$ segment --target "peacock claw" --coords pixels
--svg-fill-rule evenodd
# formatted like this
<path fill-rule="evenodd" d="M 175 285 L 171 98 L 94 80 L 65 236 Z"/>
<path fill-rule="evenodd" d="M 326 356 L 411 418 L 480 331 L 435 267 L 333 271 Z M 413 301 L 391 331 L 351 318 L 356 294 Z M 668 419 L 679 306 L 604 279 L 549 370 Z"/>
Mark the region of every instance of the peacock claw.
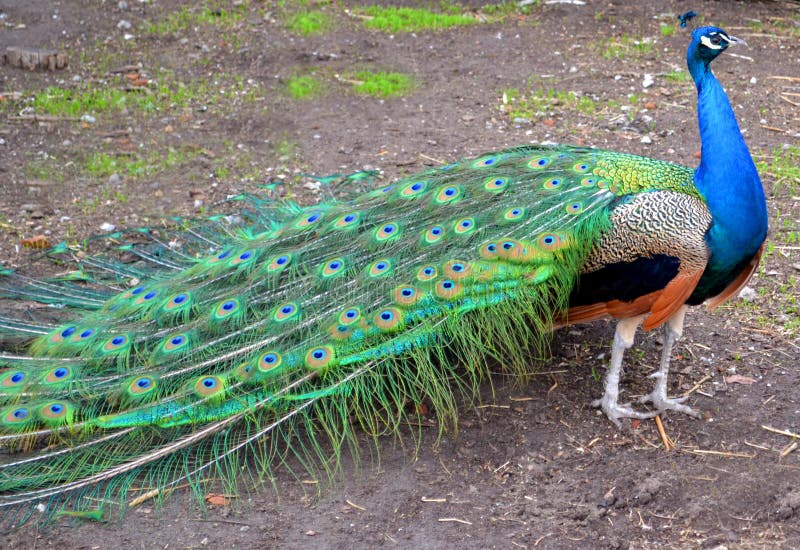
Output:
<path fill-rule="evenodd" d="M 619 404 L 613 396 L 605 395 L 600 399 L 594 400 L 591 406 L 601 408 L 608 418 L 620 429 L 621 425 L 620 419 L 624 418 L 641 419 L 648 419 L 657 415 L 657 412 L 642 412 L 634 410 L 631 406 L 631 403 Z"/>
<path fill-rule="evenodd" d="M 702 416 L 698 411 L 688 406 L 682 404 L 689 398 L 687 396 L 676 398 L 670 398 L 655 391 L 639 398 L 639 403 L 651 403 L 656 410 L 656 414 L 660 414 L 668 410 L 680 412 L 696 417 Z"/>

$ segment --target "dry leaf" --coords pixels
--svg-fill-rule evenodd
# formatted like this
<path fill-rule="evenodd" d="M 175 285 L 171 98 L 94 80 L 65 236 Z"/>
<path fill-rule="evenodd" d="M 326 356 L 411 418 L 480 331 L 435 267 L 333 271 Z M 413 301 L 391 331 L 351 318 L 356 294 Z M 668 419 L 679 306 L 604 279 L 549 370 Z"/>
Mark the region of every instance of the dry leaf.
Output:
<path fill-rule="evenodd" d="M 37 249 L 42 249 L 49 248 L 49 244 L 46 236 L 42 235 L 38 235 L 23 239 L 20 242 L 22 246 L 26 248 Z"/>
<path fill-rule="evenodd" d="M 214 494 L 209 494 L 205 496 L 205 500 L 208 504 L 220 506 L 226 506 L 230 505 L 230 499 L 224 495 Z"/>
<path fill-rule="evenodd" d="M 736 383 L 746 385 L 751 385 L 757 382 L 757 380 L 753 378 L 736 374 L 725 377 L 726 383 L 731 384 Z"/>

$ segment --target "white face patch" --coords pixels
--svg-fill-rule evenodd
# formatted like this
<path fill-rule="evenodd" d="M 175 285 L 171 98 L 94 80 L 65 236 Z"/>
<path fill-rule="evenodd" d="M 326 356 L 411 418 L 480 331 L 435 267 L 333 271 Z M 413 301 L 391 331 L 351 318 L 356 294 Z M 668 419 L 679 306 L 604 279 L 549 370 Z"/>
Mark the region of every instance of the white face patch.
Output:
<path fill-rule="evenodd" d="M 701 43 L 703 44 L 710 49 L 717 50 L 721 49 L 722 45 L 721 44 L 715 45 L 713 44 L 708 36 L 702 36 L 701 39 Z"/>
<path fill-rule="evenodd" d="M 709 36 L 701 36 L 701 43 L 710 49 L 717 50 L 722 49 L 723 45 L 719 44 L 716 45 L 711 42 Z M 721 33 L 713 32 L 715 33 L 710 33 L 710 36 L 717 36 L 724 40 L 730 45 L 733 41 L 725 35 Z"/>

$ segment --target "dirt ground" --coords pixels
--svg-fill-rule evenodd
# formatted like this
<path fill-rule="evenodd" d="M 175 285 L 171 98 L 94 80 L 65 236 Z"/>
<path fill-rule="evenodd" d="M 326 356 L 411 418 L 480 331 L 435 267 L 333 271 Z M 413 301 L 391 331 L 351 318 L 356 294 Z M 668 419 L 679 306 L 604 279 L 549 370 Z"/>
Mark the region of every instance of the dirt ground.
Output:
<path fill-rule="evenodd" d="M 390 34 L 367 30 L 346 11 L 356 0 L 320 6 L 334 15 L 335 24 L 323 35 L 302 37 L 285 30 L 284 3 L 245 2 L 248 15 L 222 34 L 215 26 L 194 25 L 163 36 L 145 32 L 147 22 L 163 20 L 185 2 L 129 1 L 123 10 L 116 1 L 0 0 L 0 53 L 8 46 L 48 47 L 70 53 L 70 66 L 62 72 L 29 72 L 1 65 L 2 91 L 29 94 L 50 86 L 125 86 L 125 73 L 138 72 L 142 77 L 235 82 L 256 92 L 149 114 L 124 112 L 90 121 L 33 119 L 20 101 L 0 112 L 0 259 L 6 266 L 35 270 L 23 240 L 42 235 L 50 242 L 98 233 L 104 223 L 122 226 L 155 224 L 165 216 L 204 214 L 228 195 L 266 183 L 291 182 L 292 197 L 307 204 L 320 198 L 303 173 L 328 174 L 380 168 L 385 182 L 437 163 L 517 144 L 553 141 L 633 152 L 693 166 L 699 149 L 692 82 L 666 78 L 683 66 L 688 31 L 665 36 L 660 27 L 688 8 L 750 43 L 715 62 L 715 71 L 727 90 L 755 159 L 769 162 L 777 149 L 800 142 L 800 5 L 796 2 L 587 1 L 584 5 L 548 2 L 505 20 L 446 31 Z M 770 205 L 773 249 L 751 284 L 750 296 L 710 313 L 698 307 L 689 314 L 685 336 L 677 350 L 670 393 L 693 391 L 689 402 L 705 414 L 701 420 L 674 414 L 663 417 L 665 431 L 678 447 L 666 452 L 653 420 L 618 430 L 589 404 L 599 394 L 614 326 L 605 322 L 558 331 L 548 369 L 523 387 L 497 377 L 482 406 L 464 407 L 458 433 L 436 442 L 435 415 L 430 413 L 417 454 L 390 438 L 380 440 L 377 454 L 366 443 L 360 466 L 345 456 L 341 478 L 323 486 L 285 475 L 226 506 L 198 507 L 187 492 L 177 492 L 159 509 L 145 503 L 119 520 L 96 523 L 62 519 L 44 531 L 30 526 L 0 535 L 0 545 L 11 548 L 384 547 L 449 548 L 735 548 L 800 546 L 800 458 L 795 439 L 764 427 L 800 433 L 800 347 L 795 300 L 800 251 L 785 240 L 786 230 L 800 226 L 800 198 L 768 173 L 762 174 Z M 503 91 L 540 82 L 593 99 L 602 108 L 588 113 L 570 101 L 555 101 L 543 116 L 513 117 L 503 111 Z M 347 83 L 334 78 L 357 66 L 411 73 L 419 87 L 406 97 L 381 99 L 353 94 Z M 170 149 L 185 153 L 183 162 L 144 174 L 88 175 L 74 167 L 91 152 L 158 157 Z M 628 398 L 648 392 L 660 351 L 660 334 L 647 334 L 630 352 L 623 384 Z M 327 90 L 313 100 L 295 101 L 283 91 L 288 78 L 310 72 L 328 79 Z M 601 51 L 615 40 L 623 47 L 629 37 L 656 41 L 646 52 L 604 58 Z M 646 73 L 654 76 L 654 85 L 643 88 Z"/>

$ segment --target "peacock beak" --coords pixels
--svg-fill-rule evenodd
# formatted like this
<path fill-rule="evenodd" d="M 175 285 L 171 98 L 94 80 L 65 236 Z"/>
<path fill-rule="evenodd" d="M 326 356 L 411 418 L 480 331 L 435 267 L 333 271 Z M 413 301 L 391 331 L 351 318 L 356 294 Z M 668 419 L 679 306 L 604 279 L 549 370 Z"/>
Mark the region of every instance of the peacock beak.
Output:
<path fill-rule="evenodd" d="M 724 38 L 728 41 L 729 45 L 741 45 L 748 46 L 748 45 L 744 39 L 738 38 L 734 36 L 729 35 L 725 36 L 723 35 Z"/>

